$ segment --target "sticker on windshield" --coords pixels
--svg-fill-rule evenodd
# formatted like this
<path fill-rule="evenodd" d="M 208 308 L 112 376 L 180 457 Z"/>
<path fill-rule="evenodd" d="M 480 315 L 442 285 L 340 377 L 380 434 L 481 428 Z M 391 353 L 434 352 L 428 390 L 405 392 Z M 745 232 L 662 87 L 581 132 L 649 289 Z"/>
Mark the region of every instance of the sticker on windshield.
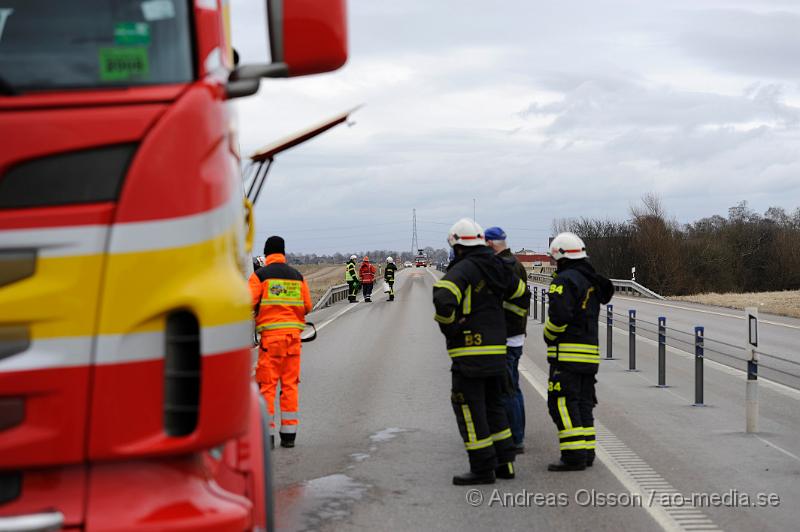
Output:
<path fill-rule="evenodd" d="M 134 79 L 147 77 L 149 73 L 149 64 L 148 60 L 147 49 L 143 47 L 121 47 L 117 48 L 101 48 L 99 51 L 100 73 L 100 79 L 103 81 L 124 81 Z"/>
<path fill-rule="evenodd" d="M 15 9 L 9 8 L 0 8 L 0 40 L 2 40 L 2 37 L 7 20 L 11 15 Z"/>
<path fill-rule="evenodd" d="M 175 8 L 171 0 L 149 0 L 141 3 L 141 8 L 145 20 L 150 21 L 169 19 L 175 18 Z"/>
<path fill-rule="evenodd" d="M 116 24 L 114 31 L 114 39 L 116 44 L 121 45 L 148 45 L 150 42 L 150 33 L 149 24 L 145 22 L 126 22 Z"/>

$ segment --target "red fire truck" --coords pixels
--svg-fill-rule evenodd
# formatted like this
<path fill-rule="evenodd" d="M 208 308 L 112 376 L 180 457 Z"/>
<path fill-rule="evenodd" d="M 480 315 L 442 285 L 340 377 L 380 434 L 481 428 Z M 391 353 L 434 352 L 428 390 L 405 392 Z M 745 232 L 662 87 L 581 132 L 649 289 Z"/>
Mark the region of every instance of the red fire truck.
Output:
<path fill-rule="evenodd" d="M 0 335 L 0 530 L 129 530 L 178 531 L 271 529 L 268 440 L 259 396 L 251 381 L 252 322 L 245 276 L 250 265 L 247 219 L 251 206 L 244 196 L 234 118 L 228 100 L 257 92 L 261 78 L 304 75 L 334 70 L 347 61 L 345 0 L 267 0 L 271 63 L 237 66 L 231 44 L 227 0 L 4 0 L 0 5 Z"/>

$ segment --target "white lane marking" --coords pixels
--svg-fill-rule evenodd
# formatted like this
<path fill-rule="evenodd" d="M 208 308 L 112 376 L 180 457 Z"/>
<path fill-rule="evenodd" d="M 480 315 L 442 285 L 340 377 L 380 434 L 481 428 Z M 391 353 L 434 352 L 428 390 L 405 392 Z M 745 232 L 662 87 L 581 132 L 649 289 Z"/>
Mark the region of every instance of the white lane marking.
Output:
<path fill-rule="evenodd" d="M 431 275 L 434 280 L 434 282 L 438 281 L 439 279 L 434 272 L 426 268 L 426 271 Z"/>
<path fill-rule="evenodd" d="M 631 494 L 636 494 L 641 497 L 642 506 L 665 532 L 673 532 L 684 531 L 702 522 L 708 530 L 720 530 L 708 516 L 689 502 L 681 507 L 660 505 L 664 496 L 667 500 L 680 493 L 621 440 L 602 424 L 595 420 L 597 435 L 597 457 Z M 541 396 L 546 399 L 547 393 L 544 383 L 546 376 L 534 363 L 529 370 L 527 364 L 520 366 L 520 372 Z M 648 487 L 654 478 L 658 480 L 658 487 Z M 693 522 L 686 522 L 690 517 Z"/>
<path fill-rule="evenodd" d="M 775 391 L 793 399 L 800 400 L 800 390 L 788 386 L 764 377 L 759 377 L 758 381 L 763 383 Z M 704 361 L 713 367 L 718 370 L 729 375 L 738 377 L 747 375 L 746 371 L 713 360 L 705 356 Z M 695 354 L 667 345 L 665 349 L 691 361 L 695 358 Z M 637 341 L 643 341 L 654 345 L 658 345 L 657 341 L 638 335 L 637 336 Z M 628 332 L 614 326 L 615 332 L 628 337 Z"/>
<path fill-rule="evenodd" d="M 316 330 L 320 331 L 332 322 L 351 310 L 357 307 L 357 304 L 353 304 L 348 302 L 347 304 L 348 306 L 340 311 L 330 318 L 321 324 L 316 326 Z"/>
<path fill-rule="evenodd" d="M 789 457 L 797 461 L 800 461 L 800 457 L 794 454 L 789 451 L 784 449 L 776 444 L 773 443 L 754 433 L 754 437 L 759 440 Z"/>
<path fill-rule="evenodd" d="M 618 296 L 614 295 L 614 299 L 621 299 L 638 302 L 650 305 L 666 307 L 693 312 L 720 316 L 744 320 L 744 316 L 716 311 L 705 310 L 671 304 L 653 302 L 651 301 L 646 301 L 642 298 L 633 298 Z M 767 320 L 759 319 L 760 323 L 800 330 L 800 326 Z"/>

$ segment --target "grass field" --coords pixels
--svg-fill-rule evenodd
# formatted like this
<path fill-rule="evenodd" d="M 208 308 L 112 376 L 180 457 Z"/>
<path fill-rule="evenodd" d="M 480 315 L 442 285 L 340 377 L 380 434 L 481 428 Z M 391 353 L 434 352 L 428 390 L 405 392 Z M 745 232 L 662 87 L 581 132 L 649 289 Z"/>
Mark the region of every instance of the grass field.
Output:
<path fill-rule="evenodd" d="M 729 293 L 725 294 L 711 293 L 673 297 L 669 299 L 738 309 L 743 309 L 747 307 L 758 307 L 762 312 L 800 318 L 800 290 L 789 291 L 749 293 Z"/>
<path fill-rule="evenodd" d="M 294 265 L 303 275 L 309 286 L 313 302 L 316 303 L 329 287 L 344 283 L 345 265 L 319 264 L 321 265 Z"/>

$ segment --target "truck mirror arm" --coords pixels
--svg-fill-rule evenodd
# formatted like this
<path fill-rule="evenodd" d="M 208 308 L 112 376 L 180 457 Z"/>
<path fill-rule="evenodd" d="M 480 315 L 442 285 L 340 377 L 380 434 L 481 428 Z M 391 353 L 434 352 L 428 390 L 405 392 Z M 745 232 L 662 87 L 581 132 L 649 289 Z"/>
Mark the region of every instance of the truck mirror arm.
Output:
<path fill-rule="evenodd" d="M 226 94 L 228 99 L 248 96 L 254 94 L 258 91 L 261 78 L 280 78 L 289 76 L 289 69 L 286 63 L 279 62 L 268 64 L 247 64 L 236 67 L 230 75 L 226 88 Z"/>

